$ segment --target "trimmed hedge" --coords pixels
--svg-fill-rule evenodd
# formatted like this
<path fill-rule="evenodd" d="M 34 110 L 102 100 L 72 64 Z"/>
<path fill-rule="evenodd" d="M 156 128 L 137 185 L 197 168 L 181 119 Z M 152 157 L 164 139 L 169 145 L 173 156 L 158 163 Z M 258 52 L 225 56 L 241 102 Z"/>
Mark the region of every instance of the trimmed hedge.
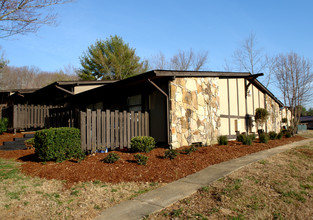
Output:
<path fill-rule="evenodd" d="M 76 128 L 71 128 L 63 127 L 61 128 L 53 128 L 41 130 L 35 133 L 35 152 L 41 160 L 46 161 L 52 161 L 61 162 L 65 160 L 72 159 L 85 159 L 85 153 L 81 150 L 80 130 Z"/>
<path fill-rule="evenodd" d="M 130 144 L 131 146 L 131 150 L 134 152 L 144 152 L 148 153 L 149 152 L 154 148 L 155 148 L 155 141 L 153 137 L 145 136 L 136 136 L 131 139 L 131 143 Z"/>

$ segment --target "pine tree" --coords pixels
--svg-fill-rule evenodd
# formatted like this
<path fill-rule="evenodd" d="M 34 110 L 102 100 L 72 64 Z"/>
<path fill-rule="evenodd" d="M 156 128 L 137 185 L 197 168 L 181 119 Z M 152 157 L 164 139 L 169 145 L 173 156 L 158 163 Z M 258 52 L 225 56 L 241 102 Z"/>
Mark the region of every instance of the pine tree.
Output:
<path fill-rule="evenodd" d="M 129 47 L 129 45 L 125 43 L 122 38 L 115 35 L 116 36 L 111 36 L 104 41 L 102 40 L 97 40 L 95 44 L 90 46 L 80 59 L 82 67 L 78 72 L 78 76 L 83 80 L 119 80 L 124 79 L 143 72 L 147 71 L 148 67 L 147 61 L 140 62 L 140 58 L 135 53 L 135 49 Z"/>

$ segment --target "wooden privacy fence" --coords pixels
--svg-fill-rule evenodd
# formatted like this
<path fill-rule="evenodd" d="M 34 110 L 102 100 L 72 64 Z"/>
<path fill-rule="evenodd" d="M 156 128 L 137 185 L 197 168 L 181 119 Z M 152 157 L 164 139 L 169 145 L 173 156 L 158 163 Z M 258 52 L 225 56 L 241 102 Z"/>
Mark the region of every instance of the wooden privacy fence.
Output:
<path fill-rule="evenodd" d="M 78 122 L 79 112 L 78 110 L 61 108 L 59 106 L 33 105 L 15 105 L 3 110 L 4 115 L 3 116 L 9 118 L 9 123 L 8 128 L 11 129 L 22 130 L 20 129 L 38 128 L 61 127 L 78 127 Z"/>
<path fill-rule="evenodd" d="M 148 112 L 130 112 L 122 111 L 124 112 L 105 110 L 107 111 L 96 110 L 98 111 L 92 111 L 88 109 L 87 112 L 80 112 L 81 145 L 83 150 L 88 151 L 95 152 L 96 150 L 100 150 L 120 148 L 121 149 L 126 147 L 129 148 L 131 138 L 137 136 L 149 136 L 149 116 Z"/>

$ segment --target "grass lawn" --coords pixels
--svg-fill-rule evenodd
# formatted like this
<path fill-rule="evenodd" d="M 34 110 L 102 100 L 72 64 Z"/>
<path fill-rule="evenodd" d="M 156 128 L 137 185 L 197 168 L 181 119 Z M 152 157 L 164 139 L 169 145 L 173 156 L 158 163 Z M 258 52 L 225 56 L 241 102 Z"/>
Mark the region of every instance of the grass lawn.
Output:
<path fill-rule="evenodd" d="M 210 185 L 204 187 L 193 195 L 185 199 L 174 204 L 170 207 L 158 213 L 150 215 L 147 219 L 216 219 L 312 219 L 313 213 L 313 141 L 309 145 L 299 147 L 247 166 Z M 306 137 L 312 137 L 312 133 L 306 133 Z"/>
<path fill-rule="evenodd" d="M 37 178 L 31 178 L 20 173 L 19 167 L 19 163 L 12 160 L 0 159 L 0 219 L 93 219 L 104 209 L 112 206 L 118 203 L 153 189 L 160 185 L 156 183 L 131 183 L 109 184 L 98 181 L 80 183 L 69 189 L 65 189 L 62 182 L 58 180 L 48 180 Z"/>

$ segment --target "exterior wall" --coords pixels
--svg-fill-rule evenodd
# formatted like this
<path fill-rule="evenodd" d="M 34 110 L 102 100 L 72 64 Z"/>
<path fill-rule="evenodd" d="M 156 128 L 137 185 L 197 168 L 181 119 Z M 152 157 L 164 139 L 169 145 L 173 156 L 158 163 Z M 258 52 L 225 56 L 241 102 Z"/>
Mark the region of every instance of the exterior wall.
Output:
<path fill-rule="evenodd" d="M 285 126 L 287 129 L 291 124 L 291 111 L 286 107 L 285 107 L 281 109 L 281 127 Z M 282 119 L 285 118 L 287 119 L 287 122 L 285 123 L 282 122 Z"/>
<path fill-rule="evenodd" d="M 269 114 L 268 121 L 267 119 L 266 126 L 266 132 L 274 131 L 276 132 L 280 132 L 281 126 L 281 117 L 279 105 L 273 99 L 267 95 L 265 95 L 266 101 L 266 108 Z"/>
<path fill-rule="evenodd" d="M 264 93 L 259 90 L 258 88 L 251 84 L 250 84 L 246 94 L 246 86 L 249 82 L 242 78 L 234 79 L 223 79 L 219 79 L 219 91 L 221 102 L 220 108 L 221 125 L 220 131 L 221 135 L 226 135 L 230 138 L 236 138 L 236 132 L 247 132 L 247 128 L 249 132 L 257 132 L 257 128 L 255 123 L 253 122 L 256 108 L 264 108 Z M 248 118 L 249 116 L 252 120 L 248 123 Z"/>
<path fill-rule="evenodd" d="M 74 89 L 74 93 L 75 95 L 82 92 L 96 88 L 101 86 L 103 85 L 86 85 L 88 86 L 84 85 L 79 85 L 81 86 L 75 86 Z"/>
<path fill-rule="evenodd" d="M 220 103 L 218 82 L 218 78 L 202 77 L 204 78 L 190 78 L 177 78 L 170 82 L 170 141 L 174 149 L 175 148 L 186 145 L 189 145 L 195 142 L 201 142 L 205 144 L 210 144 L 216 141 L 219 134 L 220 122 L 219 113 L 220 115 Z"/>

